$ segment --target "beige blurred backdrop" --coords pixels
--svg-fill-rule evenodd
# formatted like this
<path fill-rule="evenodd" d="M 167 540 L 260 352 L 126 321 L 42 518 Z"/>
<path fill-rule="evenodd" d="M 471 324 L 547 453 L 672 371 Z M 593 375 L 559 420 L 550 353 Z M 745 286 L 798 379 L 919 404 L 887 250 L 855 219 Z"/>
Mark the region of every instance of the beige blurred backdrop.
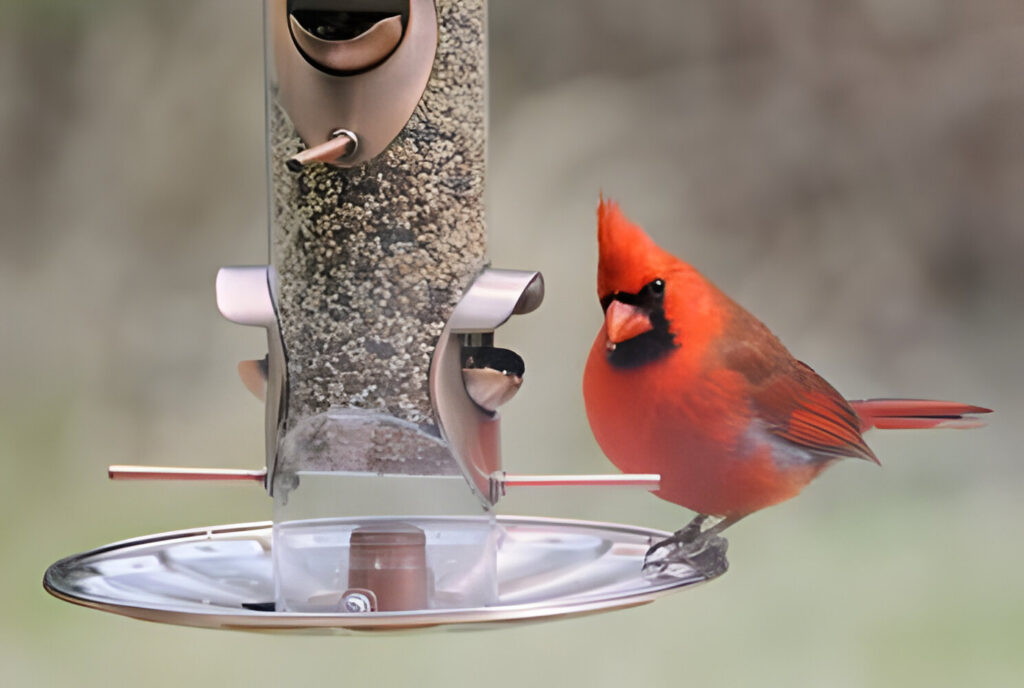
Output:
<path fill-rule="evenodd" d="M 581 369 L 601 316 L 594 292 L 594 210 L 599 189 L 615 199 L 660 242 L 694 264 L 768 324 L 794 352 L 851 397 L 904 395 L 960 399 L 998 409 L 987 429 L 970 432 L 875 433 L 868 438 L 885 467 L 850 461 L 829 471 L 799 499 L 752 517 L 730 534 L 732 571 L 715 583 L 631 611 L 498 631 L 367 637 L 283 637 L 165 627 L 89 611 L 48 598 L 39 585 L 45 567 L 60 557 L 122 538 L 166 530 L 270 518 L 270 500 L 256 487 L 107 483 L 108 462 L 253 467 L 262 461 L 262 410 L 235 379 L 235 362 L 264 353 L 261 332 L 230 325 L 214 309 L 213 278 L 219 265 L 266 262 L 261 9 L 257 0 L 0 1 L 0 592 L 0 682 L 5 686 L 425 685 L 1012 686 L 1024 678 L 1024 469 L 1020 461 L 1024 325 L 1024 4 L 1010 0 L 855 0 L 841 4 L 803 0 L 492 0 L 489 222 L 494 265 L 543 270 L 549 294 L 541 311 L 510 323 L 500 336 L 527 359 L 527 383 L 504 413 L 506 466 L 521 472 L 601 472 L 611 468 L 589 435 L 580 394 Z M 645 494 L 566 492 L 510 495 L 502 510 L 623 521 L 673 530 L 690 514 Z"/>

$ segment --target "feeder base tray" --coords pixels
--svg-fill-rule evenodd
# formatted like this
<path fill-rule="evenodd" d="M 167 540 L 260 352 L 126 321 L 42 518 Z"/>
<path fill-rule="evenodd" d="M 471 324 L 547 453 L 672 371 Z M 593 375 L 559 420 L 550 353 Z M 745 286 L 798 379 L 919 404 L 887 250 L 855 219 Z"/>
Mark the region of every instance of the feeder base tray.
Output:
<path fill-rule="evenodd" d="M 333 633 L 438 628 L 472 624 L 476 627 L 583 615 L 646 604 L 659 597 L 709 580 L 699 572 L 674 566 L 674 576 L 649 579 L 640 574 L 646 548 L 670 534 L 657 530 L 607 523 L 507 516 L 496 518 L 503 537 L 497 556 L 497 598 L 494 604 L 477 607 L 353 613 L 303 613 L 274 611 L 273 525 L 269 522 L 220 526 L 159 534 L 116 543 L 58 561 L 45 572 L 44 588 L 56 597 L 80 605 L 144 620 L 188 626 L 255 631 Z M 314 528 L 328 528 L 362 522 L 355 519 L 332 519 L 309 522 Z"/>

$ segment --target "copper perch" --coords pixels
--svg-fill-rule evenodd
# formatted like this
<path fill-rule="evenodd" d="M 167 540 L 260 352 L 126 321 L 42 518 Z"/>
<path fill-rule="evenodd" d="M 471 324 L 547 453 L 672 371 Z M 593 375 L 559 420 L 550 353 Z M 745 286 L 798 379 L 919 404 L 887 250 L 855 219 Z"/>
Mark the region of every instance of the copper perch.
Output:
<path fill-rule="evenodd" d="M 195 468 L 173 467 L 126 465 L 110 465 L 108 469 L 108 475 L 111 480 L 159 480 L 253 482 L 265 483 L 267 472 L 265 468 L 256 470 L 216 468 Z"/>
<path fill-rule="evenodd" d="M 498 479 L 503 488 L 514 487 L 639 487 L 651 491 L 660 489 L 661 476 L 657 474 L 609 474 L 587 475 L 537 475 L 505 474 Z"/>
<path fill-rule="evenodd" d="M 193 481 L 247 481 L 265 483 L 266 469 L 251 470 L 241 469 L 169 467 L 126 465 L 111 465 L 108 469 L 108 477 L 113 480 L 170 480 Z M 510 487 L 638 487 L 653 491 L 660 488 L 660 474 L 552 475 L 537 475 L 505 474 L 497 479 L 503 489 Z"/>
<path fill-rule="evenodd" d="M 327 141 L 299 152 L 286 161 L 287 168 L 293 172 L 297 172 L 310 163 L 317 162 L 330 163 L 353 154 L 358 146 L 358 140 L 355 134 L 346 130 L 335 130 Z"/>

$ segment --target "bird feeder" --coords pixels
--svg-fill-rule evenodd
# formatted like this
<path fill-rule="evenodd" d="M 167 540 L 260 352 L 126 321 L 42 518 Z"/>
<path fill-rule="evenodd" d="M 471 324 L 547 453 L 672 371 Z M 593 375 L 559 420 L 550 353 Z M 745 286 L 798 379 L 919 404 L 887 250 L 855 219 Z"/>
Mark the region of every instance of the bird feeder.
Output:
<path fill-rule="evenodd" d="M 645 551 L 667 533 L 623 525 L 495 515 L 494 507 L 508 489 L 628 486 L 658 489 L 657 475 L 531 476 L 506 473 L 500 450 L 500 406 L 518 391 L 526 366 L 519 354 L 496 346 L 497 331 L 510 317 L 530 314 L 544 299 L 544 282 L 539 272 L 490 268 L 486 259 L 483 197 L 485 170 L 485 0 L 266 0 L 270 238 L 269 265 L 222 268 L 215 283 L 218 307 L 227 320 L 266 330 L 267 356 L 238 366 L 245 385 L 265 402 L 266 466 L 257 470 L 110 466 L 114 479 L 251 481 L 262 485 L 273 500 L 273 521 L 168 533 L 118 543 L 58 561 L 45 574 L 48 591 L 74 603 L 148 620 L 207 627 L 293 631 L 421 628 L 466 623 L 486 624 L 587 613 L 636 605 L 706 580 L 706 574 L 682 567 L 654 579 L 640 575 Z"/>

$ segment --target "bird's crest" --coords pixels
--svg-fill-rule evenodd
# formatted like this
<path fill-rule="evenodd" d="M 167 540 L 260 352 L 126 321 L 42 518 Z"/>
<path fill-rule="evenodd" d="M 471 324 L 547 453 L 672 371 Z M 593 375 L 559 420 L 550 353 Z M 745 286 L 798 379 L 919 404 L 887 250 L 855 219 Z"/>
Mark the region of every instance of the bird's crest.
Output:
<path fill-rule="evenodd" d="M 598 208 L 598 234 L 599 254 L 598 277 L 598 296 L 603 297 L 617 291 L 635 293 L 651 280 L 662 277 L 661 273 L 678 261 L 670 254 L 661 249 L 641 228 L 633 223 L 625 216 L 617 203 L 602 196 Z"/>

